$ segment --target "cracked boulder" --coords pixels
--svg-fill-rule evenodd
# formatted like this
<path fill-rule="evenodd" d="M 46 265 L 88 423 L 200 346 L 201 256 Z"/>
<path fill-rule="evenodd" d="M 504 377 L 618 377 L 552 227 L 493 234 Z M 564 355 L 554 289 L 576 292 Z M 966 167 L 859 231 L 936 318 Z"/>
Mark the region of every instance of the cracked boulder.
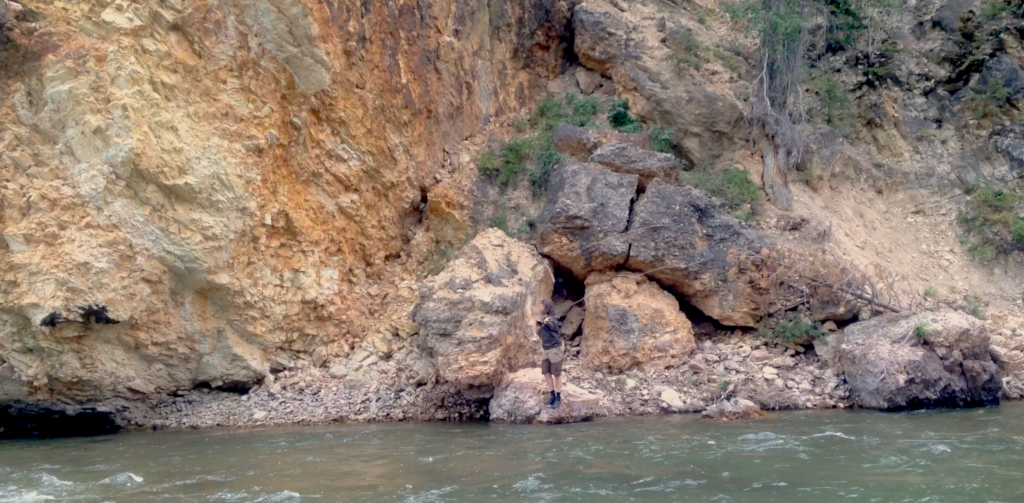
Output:
<path fill-rule="evenodd" d="M 681 311 L 677 299 L 641 274 L 629 273 L 595 273 L 588 277 L 586 283 L 587 310 L 584 322 L 581 360 L 586 366 L 607 372 L 618 373 L 640 366 L 662 366 L 689 355 L 696 347 L 691 323 Z"/>
<path fill-rule="evenodd" d="M 521 370 L 509 376 L 496 390 L 489 404 L 491 421 L 506 423 L 531 424 L 555 424 L 588 421 L 600 415 L 600 398 L 569 383 L 562 384 L 562 403 L 556 410 L 548 406 L 549 391 L 539 368 L 535 367 Z"/>
<path fill-rule="evenodd" d="M 833 359 L 845 375 L 854 402 L 861 407 L 886 410 L 904 410 L 943 407 L 964 407 L 997 404 L 1003 387 L 1002 373 L 990 356 L 988 327 L 985 323 L 961 312 L 947 310 L 914 314 L 891 314 L 850 325 L 843 333 L 832 336 L 827 344 L 835 347 Z"/>
<path fill-rule="evenodd" d="M 626 238 L 631 247 L 625 267 L 632 271 L 642 272 L 722 324 L 733 326 L 754 326 L 762 311 L 756 294 L 735 270 L 737 254 L 755 253 L 772 246 L 771 241 L 721 210 L 705 193 L 691 187 L 670 185 L 661 180 L 654 180 L 634 206 Z"/>
<path fill-rule="evenodd" d="M 589 161 L 603 165 L 618 173 L 633 174 L 639 176 L 639 188 L 644 191 L 652 180 L 659 178 L 670 180 L 677 174 L 680 166 L 675 156 L 643 149 L 626 143 L 614 142 L 600 148 L 590 156 Z"/>
<path fill-rule="evenodd" d="M 578 279 L 585 279 L 591 272 L 612 269 L 625 263 L 630 248 L 624 234 L 629 223 L 631 203 L 636 193 L 638 179 L 636 175 L 615 173 L 605 167 L 591 163 L 561 165 L 554 172 L 549 183 L 547 200 L 538 220 L 538 243 L 540 252 L 568 268 Z"/>
<path fill-rule="evenodd" d="M 552 296 L 553 274 L 547 262 L 530 247 L 507 236 L 498 229 L 490 229 L 475 237 L 442 272 L 422 283 L 419 288 L 419 301 L 412 314 L 427 350 L 434 355 L 440 380 L 461 386 L 488 389 L 500 383 L 505 375 L 528 366 L 536 366 L 541 358 L 541 349 L 535 333 L 535 324 L 540 315 L 541 300 Z"/>

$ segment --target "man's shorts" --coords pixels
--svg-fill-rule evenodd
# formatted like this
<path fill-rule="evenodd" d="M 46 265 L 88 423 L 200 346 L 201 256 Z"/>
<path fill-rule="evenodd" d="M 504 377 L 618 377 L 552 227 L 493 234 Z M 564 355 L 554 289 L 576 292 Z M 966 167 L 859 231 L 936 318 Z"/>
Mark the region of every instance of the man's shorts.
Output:
<path fill-rule="evenodd" d="M 542 374 L 546 375 L 550 374 L 554 376 L 560 376 L 562 372 L 563 347 L 561 345 L 557 347 L 550 349 L 544 351 L 545 358 L 542 360 L 541 365 Z"/>

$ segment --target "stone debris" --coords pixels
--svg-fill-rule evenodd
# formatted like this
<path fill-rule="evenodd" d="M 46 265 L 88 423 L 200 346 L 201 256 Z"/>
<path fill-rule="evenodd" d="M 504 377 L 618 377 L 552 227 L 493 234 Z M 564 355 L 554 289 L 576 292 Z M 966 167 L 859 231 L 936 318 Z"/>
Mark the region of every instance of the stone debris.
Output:
<path fill-rule="evenodd" d="M 764 379 L 764 364 L 751 361 L 756 352 L 788 348 L 744 333 L 721 334 L 700 344 L 687 361 L 649 370 L 639 367 L 617 374 L 588 368 L 580 358 L 568 357 L 564 366 L 563 411 L 544 411 L 545 389 L 538 368 L 531 366 L 511 374 L 490 392 L 443 382 L 436 371 L 425 376 L 408 370 L 430 360 L 415 348 L 421 338 L 389 358 L 362 367 L 352 359 L 366 358 L 362 351 L 333 363 L 330 368 L 360 368 L 340 377 L 333 377 L 328 369 L 313 366 L 311 362 L 298 362 L 296 367 L 273 376 L 246 394 L 200 388 L 158 403 L 146 415 L 136 411 L 131 424 L 136 427 L 181 428 L 239 427 L 263 425 L 462 420 L 487 419 L 525 423 L 558 423 L 604 417 L 701 412 L 719 402 L 727 392 L 732 399 L 748 400 L 764 410 L 852 407 L 848 385 L 811 352 L 793 356 L 794 366 L 776 369 L 778 379 Z"/>
<path fill-rule="evenodd" d="M 714 404 L 706 409 L 702 413 L 702 417 L 722 421 L 741 420 L 762 419 L 768 416 L 758 405 L 748 400 L 742 399 L 735 399 L 733 400 L 723 400 Z"/>

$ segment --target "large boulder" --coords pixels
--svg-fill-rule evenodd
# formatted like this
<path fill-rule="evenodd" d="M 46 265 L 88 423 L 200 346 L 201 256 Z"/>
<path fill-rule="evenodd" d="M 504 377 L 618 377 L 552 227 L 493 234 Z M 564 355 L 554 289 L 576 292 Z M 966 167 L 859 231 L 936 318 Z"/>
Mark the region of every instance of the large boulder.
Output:
<path fill-rule="evenodd" d="M 562 402 L 559 408 L 554 409 L 548 406 L 549 390 L 538 367 L 521 370 L 509 376 L 496 390 L 489 404 L 491 421 L 497 422 L 527 424 L 555 424 L 588 421 L 601 414 L 600 401 L 598 396 L 585 391 L 571 384 L 565 383 L 562 388 Z"/>
<path fill-rule="evenodd" d="M 630 207 L 636 192 L 638 176 L 615 173 L 600 165 L 585 163 L 560 165 L 554 172 L 549 183 L 547 200 L 538 220 L 539 229 L 538 242 L 541 253 L 555 260 L 581 279 L 585 279 L 589 272 L 616 268 L 626 262 L 629 247 L 624 235 L 629 221 Z"/>
<path fill-rule="evenodd" d="M 541 349 L 535 333 L 535 321 L 540 317 L 540 301 L 551 296 L 553 285 L 553 275 L 548 263 L 530 247 L 507 236 L 496 228 L 480 234 L 462 249 L 457 257 L 439 274 L 422 283 L 419 288 L 419 302 L 412 313 L 425 346 L 434 355 L 441 380 L 462 386 L 487 387 L 497 385 L 506 374 L 541 361 Z"/>
<path fill-rule="evenodd" d="M 586 366 L 609 372 L 618 373 L 640 365 L 655 365 L 688 356 L 696 347 L 691 323 L 681 311 L 677 299 L 640 274 L 630 273 L 594 273 L 586 279 L 587 303 L 586 315 L 583 325 L 583 337 L 581 359 Z"/>
<path fill-rule="evenodd" d="M 641 190 L 645 190 L 647 186 L 653 179 L 658 178 L 672 180 L 679 170 L 678 160 L 673 155 L 646 150 L 626 143 L 614 142 L 600 148 L 590 156 L 589 161 L 603 165 L 618 173 L 634 174 L 638 176 Z"/>
<path fill-rule="evenodd" d="M 691 187 L 670 185 L 661 180 L 654 180 L 634 206 L 627 241 L 630 245 L 629 257 L 625 265 L 628 270 L 643 272 L 722 324 L 734 326 L 753 326 L 763 313 L 755 292 L 743 275 L 737 273 L 737 257 L 771 247 L 771 241 L 724 212 L 704 193 Z"/>
<path fill-rule="evenodd" d="M 835 346 L 835 360 L 845 376 L 855 403 L 867 409 L 900 410 L 939 407 L 961 407 L 997 404 L 1003 385 L 1001 372 L 990 356 L 988 328 L 986 324 L 964 313 L 946 310 L 916 314 L 890 314 L 848 326 L 842 335 L 833 336 L 827 343 Z"/>
<path fill-rule="evenodd" d="M 629 26 L 619 13 L 609 8 L 592 3 L 583 3 L 576 6 L 573 12 L 572 22 L 574 34 L 574 50 L 580 61 L 586 67 L 608 76 L 614 66 L 619 63 L 626 48 Z"/>

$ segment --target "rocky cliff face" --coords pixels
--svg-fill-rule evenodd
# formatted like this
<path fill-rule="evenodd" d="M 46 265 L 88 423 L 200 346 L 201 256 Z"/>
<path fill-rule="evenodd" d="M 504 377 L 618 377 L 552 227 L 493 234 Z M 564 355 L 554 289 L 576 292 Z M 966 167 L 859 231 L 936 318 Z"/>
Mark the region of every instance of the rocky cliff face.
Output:
<path fill-rule="evenodd" d="M 520 108 L 542 91 L 545 80 L 559 71 L 567 45 L 572 0 L 358 2 L 354 0 L 258 0 L 252 1 L 106 0 L 72 3 L 28 0 L 17 15 L 17 36 L 2 47 L 0 126 L 0 401 L 82 401 L 167 394 L 201 385 L 245 389 L 296 354 L 346 354 L 413 276 L 430 241 L 421 224 L 431 219 L 426 207 L 450 204 L 430 190 L 458 160 L 446 151 L 495 117 Z"/>

